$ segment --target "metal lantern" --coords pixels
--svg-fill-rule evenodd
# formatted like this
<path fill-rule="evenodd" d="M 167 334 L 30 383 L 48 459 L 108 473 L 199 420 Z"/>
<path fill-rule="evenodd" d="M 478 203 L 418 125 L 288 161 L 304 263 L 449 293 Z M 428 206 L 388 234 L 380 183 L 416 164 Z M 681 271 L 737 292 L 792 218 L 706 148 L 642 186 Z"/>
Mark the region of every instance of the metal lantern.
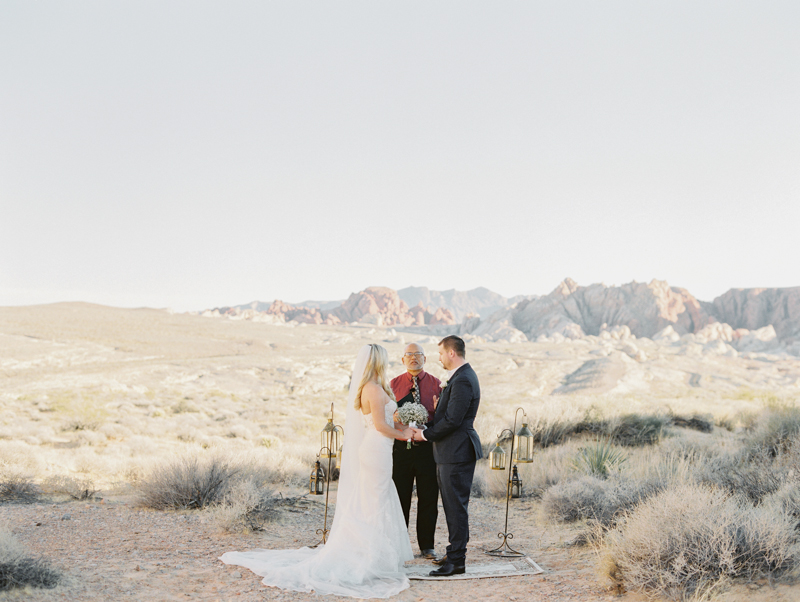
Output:
<path fill-rule="evenodd" d="M 511 478 L 509 482 L 510 494 L 511 498 L 520 498 L 521 494 L 522 486 L 522 482 L 519 476 L 517 466 L 514 464 Z"/>
<path fill-rule="evenodd" d="M 492 470 L 505 470 L 506 453 L 500 445 L 499 439 L 495 447 L 489 454 L 489 462 Z"/>
<path fill-rule="evenodd" d="M 506 481 L 507 487 L 505 520 L 504 531 L 497 534 L 502 540 L 500 547 L 484 552 L 491 556 L 512 558 L 525 556 L 525 554 L 511 548 L 508 542 L 514 537 L 508 529 L 509 502 L 511 498 L 517 498 L 521 497 L 522 484 L 517 467 L 513 462 L 527 463 L 532 462 L 534 437 L 527 425 L 527 417 L 524 408 L 516 408 L 514 418 L 514 425 L 512 429 L 504 429 L 498 436 L 498 440 L 495 447 L 489 455 L 489 460 L 492 470 L 503 470 L 505 466 L 506 454 L 499 444 L 506 432 L 511 440 L 511 448 L 509 454 L 511 458 L 508 468 Z M 521 410 L 523 414 L 522 428 L 516 432 L 518 415 Z"/>
<path fill-rule="evenodd" d="M 325 494 L 325 507 L 322 529 L 317 529 L 316 533 L 321 536 L 321 541 L 317 543 L 313 547 L 326 543 L 327 537 L 330 531 L 327 526 L 330 484 L 334 472 L 336 456 L 341 457 L 344 431 L 341 427 L 333 424 L 334 414 L 334 404 L 331 402 L 330 415 L 327 423 L 321 432 L 321 444 L 316 463 L 310 479 L 310 493 L 316 495 Z M 327 470 L 323 470 L 320 465 L 320 458 L 327 458 Z"/>
<path fill-rule="evenodd" d="M 309 493 L 313 495 L 321 495 L 324 493 L 325 479 L 325 474 L 320 464 L 320 460 L 317 460 L 310 476 L 309 489 Z"/>
<path fill-rule="evenodd" d="M 534 447 L 535 441 L 533 432 L 528 427 L 527 423 L 524 421 L 521 427 L 515 436 L 515 444 L 516 452 L 515 461 L 519 463 L 529 463 L 533 462 Z"/>
<path fill-rule="evenodd" d="M 333 418 L 329 418 L 327 423 L 321 432 L 321 444 L 320 446 L 323 450 L 320 456 L 324 458 L 335 458 L 341 447 L 342 431 L 341 427 L 333 424 Z"/>

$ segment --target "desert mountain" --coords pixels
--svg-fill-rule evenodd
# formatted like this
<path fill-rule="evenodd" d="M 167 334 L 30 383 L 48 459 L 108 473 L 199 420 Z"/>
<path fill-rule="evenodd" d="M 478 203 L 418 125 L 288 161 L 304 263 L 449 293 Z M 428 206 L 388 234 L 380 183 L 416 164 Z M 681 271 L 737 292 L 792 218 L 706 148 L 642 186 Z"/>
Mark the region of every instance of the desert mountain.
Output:
<path fill-rule="evenodd" d="M 466 291 L 458 291 L 454 289 L 443 291 L 433 291 L 425 287 L 408 287 L 397 291 L 398 295 L 410 307 L 420 304 L 427 308 L 435 308 L 440 307 L 451 311 L 459 323 L 465 318 L 473 313 L 483 319 L 498 311 L 527 297 L 521 296 L 507 298 L 484 287 L 480 287 Z"/>
<path fill-rule="evenodd" d="M 205 311 L 202 315 L 215 316 L 221 315 L 233 318 L 275 323 L 290 322 L 317 324 L 367 323 L 383 326 L 419 326 L 454 325 L 458 323 L 451 309 L 440 307 L 434 309 L 425 306 L 420 302 L 410 307 L 395 290 L 385 287 L 370 287 L 362 291 L 351 294 L 349 298 L 332 309 L 324 309 L 330 305 L 320 302 L 318 307 L 296 306 L 277 300 L 268 305 L 256 302 L 243 306 L 226 307 Z"/>
<path fill-rule="evenodd" d="M 598 284 L 581 286 L 567 277 L 548 295 L 508 299 L 483 287 L 467 291 L 433 291 L 424 287 L 410 287 L 398 291 L 385 287 L 368 287 L 338 304 L 314 301 L 315 306 L 291 305 L 278 300 L 268 305 L 256 302 L 247 305 L 206 311 L 205 315 L 279 323 L 338 324 L 363 323 L 384 326 L 395 326 L 433 334 L 456 332 L 490 341 L 522 342 L 537 341 L 541 342 L 612 336 L 617 339 L 648 338 L 675 345 L 699 345 L 707 352 L 723 353 L 777 351 L 800 354 L 800 287 L 767 289 L 732 289 L 711 302 L 700 301 L 685 289 L 657 280 L 646 283 L 633 282 L 617 286 Z"/>

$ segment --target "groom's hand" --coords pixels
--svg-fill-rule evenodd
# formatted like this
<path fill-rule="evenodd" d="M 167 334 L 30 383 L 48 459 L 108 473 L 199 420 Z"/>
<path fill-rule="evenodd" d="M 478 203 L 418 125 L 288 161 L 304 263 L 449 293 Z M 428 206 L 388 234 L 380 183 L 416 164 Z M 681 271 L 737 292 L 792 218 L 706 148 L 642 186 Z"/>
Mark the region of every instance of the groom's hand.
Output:
<path fill-rule="evenodd" d="M 419 441 L 417 442 L 426 441 L 422 434 L 423 431 L 420 429 L 413 428 L 413 437 L 414 441 Z"/>

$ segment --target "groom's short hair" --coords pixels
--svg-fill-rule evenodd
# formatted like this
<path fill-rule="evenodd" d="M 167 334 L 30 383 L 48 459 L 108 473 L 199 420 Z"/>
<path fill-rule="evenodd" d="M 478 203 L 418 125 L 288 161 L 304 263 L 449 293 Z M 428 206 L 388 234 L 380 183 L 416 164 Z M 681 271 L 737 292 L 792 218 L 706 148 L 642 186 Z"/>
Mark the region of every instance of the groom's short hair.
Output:
<path fill-rule="evenodd" d="M 447 350 L 453 350 L 459 357 L 465 358 L 465 343 L 463 339 L 455 335 L 449 335 L 441 340 L 438 344 Z"/>

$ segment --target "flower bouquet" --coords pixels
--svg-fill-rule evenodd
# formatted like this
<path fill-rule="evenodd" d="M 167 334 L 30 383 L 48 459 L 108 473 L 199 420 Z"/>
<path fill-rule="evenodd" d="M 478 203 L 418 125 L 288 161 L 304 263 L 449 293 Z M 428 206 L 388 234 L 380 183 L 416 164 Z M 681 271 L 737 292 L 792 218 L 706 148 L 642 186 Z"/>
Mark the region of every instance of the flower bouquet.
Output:
<path fill-rule="evenodd" d="M 400 422 L 412 428 L 423 428 L 428 419 L 428 411 L 421 403 L 412 402 L 403 404 L 398 410 L 398 414 Z M 407 440 L 407 449 L 411 449 L 411 440 Z"/>

